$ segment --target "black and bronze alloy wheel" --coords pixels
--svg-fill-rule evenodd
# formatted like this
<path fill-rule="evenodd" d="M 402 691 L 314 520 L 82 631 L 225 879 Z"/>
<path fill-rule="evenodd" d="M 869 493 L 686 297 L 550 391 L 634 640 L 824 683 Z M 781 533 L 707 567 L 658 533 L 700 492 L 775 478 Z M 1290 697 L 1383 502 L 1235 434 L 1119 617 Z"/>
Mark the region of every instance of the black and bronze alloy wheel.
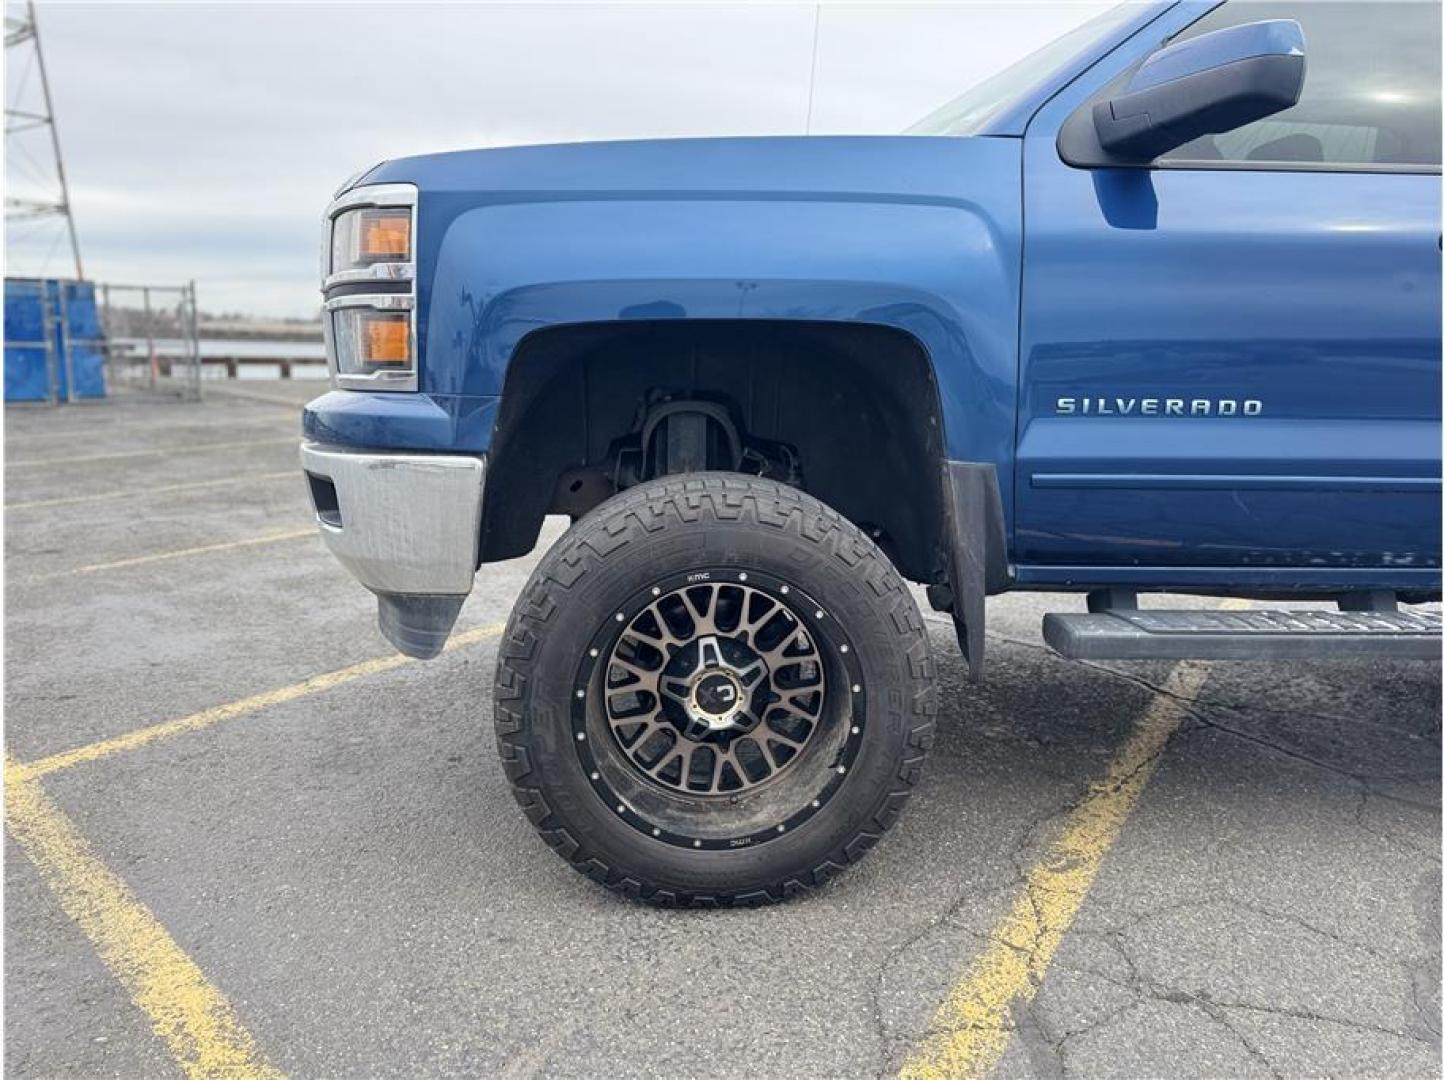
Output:
<path fill-rule="evenodd" d="M 729 849 L 770 841 L 803 823 L 837 792 L 861 741 L 864 723 L 864 679 L 851 645 L 826 619 L 826 612 L 796 586 L 754 571 L 721 568 L 687 572 L 644 589 L 599 629 L 579 668 L 571 724 L 582 765 L 603 801 L 634 827 L 665 842 L 697 849 Z"/>
<path fill-rule="evenodd" d="M 658 480 L 616 496 L 579 522 L 546 554 L 516 605 L 503 642 L 496 678 L 497 730 L 502 758 L 518 800 L 546 841 L 576 868 L 611 888 L 661 904 L 765 902 L 814 887 L 865 852 L 893 822 L 915 780 L 932 731 L 932 662 L 917 605 L 885 556 L 857 529 L 818 501 L 780 484 L 733 474 L 707 473 Z"/>

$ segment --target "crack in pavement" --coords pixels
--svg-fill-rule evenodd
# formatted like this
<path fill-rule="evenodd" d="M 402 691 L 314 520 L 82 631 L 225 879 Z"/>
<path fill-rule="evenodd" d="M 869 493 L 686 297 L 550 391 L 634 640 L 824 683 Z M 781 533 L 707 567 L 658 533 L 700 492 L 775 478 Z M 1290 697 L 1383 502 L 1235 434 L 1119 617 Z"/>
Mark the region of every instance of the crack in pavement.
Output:
<path fill-rule="evenodd" d="M 1261 735 L 1240 730 L 1209 715 L 1210 711 L 1232 713 L 1244 711 L 1234 705 L 1177 694 L 1166 687 L 1142 676 L 1114 669 L 1092 661 L 1072 661 L 1094 671 L 1176 701 L 1197 725 L 1181 728 L 1176 737 L 1190 737 L 1200 729 L 1216 731 L 1274 752 L 1306 765 L 1342 778 L 1359 786 L 1363 800 L 1372 797 L 1431 813 L 1439 811 L 1439 803 L 1424 803 L 1379 790 L 1375 782 L 1382 780 L 1411 781 L 1433 779 L 1438 772 L 1411 773 L 1405 772 L 1376 773 L 1352 771 L 1292 748 L 1281 745 Z M 1256 707 L 1253 711 L 1305 718 L 1345 721 L 1341 718 L 1313 713 Z M 1365 825 L 1362 820 L 1363 805 L 1356 810 L 1356 823 L 1365 831 L 1409 846 L 1412 850 L 1419 851 L 1411 842 Z M 1012 638 L 990 635 L 1010 644 L 1051 653 L 1047 646 Z M 1439 861 L 1438 852 L 1427 846 L 1420 852 L 1433 861 Z"/>
<path fill-rule="evenodd" d="M 1432 1047 L 1435 1041 L 1406 1032 L 1314 1010 L 1262 1004 L 1251 1001 L 1233 1001 L 1216 998 L 1202 990 L 1189 990 L 1140 975 L 1131 975 L 1129 979 L 1122 980 L 1093 968 L 1072 964 L 1065 960 L 1058 963 L 1059 969 L 1088 976 L 1137 995 L 1136 999 L 1079 1028 L 1067 1030 L 1063 1038 L 1065 1042 L 1090 1032 L 1148 1001 L 1154 1001 L 1252 1013 L 1324 1023 Z M 1041 1006 L 1046 1009 L 1046 1000 Z"/>
<path fill-rule="evenodd" d="M 1133 993 L 1137 999 L 1077 1031 L 1056 1033 L 1036 972 L 1027 971 L 1027 981 L 1038 1000 L 1014 1000 L 1001 1029 L 1011 1030 L 1041 1075 L 1067 1074 L 1067 1041 L 1117 1019 L 1149 999 L 1194 1008 L 1223 1030 L 1270 1075 L 1281 1075 L 1281 1069 L 1230 1016 L 1230 1010 L 1273 1015 L 1328 1024 L 1437 1047 L 1437 1018 L 1431 1018 L 1423 1000 L 1434 988 L 1418 977 L 1419 963 L 1320 926 L 1300 916 L 1226 895 L 1215 895 L 1134 914 L 1104 939 L 1130 972 L 1126 982 L 1100 972 L 1077 969 Z M 1407 996 L 1415 1016 L 1404 1030 L 1300 1007 L 1215 999 L 1203 990 L 1187 990 L 1142 976 L 1125 940 L 1128 929 L 1162 912 L 1210 904 L 1223 904 L 1292 926 L 1337 947 L 1357 950 L 1409 976 Z M 1403 768 L 1359 769 L 1337 763 L 1232 724 L 1233 717 L 1251 724 L 1259 714 L 1343 724 L 1346 718 L 1315 712 L 1246 706 L 1176 691 L 1151 679 L 1091 662 L 1077 662 L 1109 679 L 1171 701 L 1185 719 L 1177 734 L 1190 736 L 1213 731 L 1352 785 L 1357 796 L 1349 821 L 1361 832 L 1438 865 L 1438 853 L 1421 850 L 1416 840 L 1370 824 L 1365 817 L 1372 800 L 1426 813 L 1437 813 L 1438 804 L 1385 791 L 1380 784 L 1418 782 L 1437 774 Z M 957 924 L 966 901 L 987 894 L 961 892 L 953 896 L 943 910 L 887 955 L 877 969 L 872 988 L 873 1018 L 885 1063 L 891 1043 L 882 1007 L 883 989 L 892 966 L 911 949 L 940 930 L 952 929 L 1022 956 L 1036 950 L 1049 932 L 1045 909 L 1028 876 L 1028 853 L 1036 854 L 1044 829 L 1100 792 L 1117 791 L 1157 764 L 1165 749 L 1161 746 L 1107 782 L 1082 787 L 1076 775 L 1057 777 L 1074 788 L 1073 793 L 1026 820 L 1007 850 L 1015 880 L 1002 888 L 1020 888 L 1032 913 L 1031 942 L 1006 941 Z M 989 632 L 992 641 L 1054 655 L 1046 646 Z M 997 1021 L 990 1018 L 987 1028 L 973 1023 L 961 1025 L 970 1030 L 998 1030 Z M 930 1021 L 920 1041 L 939 1033 Z M 1410 1033 L 1420 1025 L 1428 1034 Z M 1071 933 L 1092 934 L 1076 928 Z"/>

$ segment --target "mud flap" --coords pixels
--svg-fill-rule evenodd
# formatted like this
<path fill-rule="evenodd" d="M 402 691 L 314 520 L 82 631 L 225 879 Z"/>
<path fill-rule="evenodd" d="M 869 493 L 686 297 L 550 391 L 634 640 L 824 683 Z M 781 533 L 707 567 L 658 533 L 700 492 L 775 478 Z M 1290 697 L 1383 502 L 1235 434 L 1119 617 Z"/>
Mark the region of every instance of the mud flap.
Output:
<path fill-rule="evenodd" d="M 949 580 L 952 594 L 952 615 L 960 647 L 968 665 L 970 681 L 981 681 L 985 645 L 985 596 L 1005 589 L 1008 577 L 1002 506 L 995 468 L 991 463 L 951 462 L 945 464 L 944 483 Z"/>

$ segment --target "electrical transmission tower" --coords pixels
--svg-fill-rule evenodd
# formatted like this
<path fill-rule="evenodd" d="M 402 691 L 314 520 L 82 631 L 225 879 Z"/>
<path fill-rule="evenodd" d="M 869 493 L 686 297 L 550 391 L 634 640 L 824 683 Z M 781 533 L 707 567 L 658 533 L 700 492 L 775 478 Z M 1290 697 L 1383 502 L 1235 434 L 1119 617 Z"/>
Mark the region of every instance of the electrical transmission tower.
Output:
<path fill-rule="evenodd" d="M 42 275 L 59 244 L 60 223 L 68 237 L 77 280 L 85 278 L 52 105 L 49 83 L 37 28 L 33 0 L 22 4 L 7 2 L 4 23 L 6 90 L 4 114 L 6 162 L 5 218 L 9 234 L 24 233 L 13 247 L 24 246 L 35 252 L 43 249 L 46 236 L 54 233 L 39 270 Z"/>

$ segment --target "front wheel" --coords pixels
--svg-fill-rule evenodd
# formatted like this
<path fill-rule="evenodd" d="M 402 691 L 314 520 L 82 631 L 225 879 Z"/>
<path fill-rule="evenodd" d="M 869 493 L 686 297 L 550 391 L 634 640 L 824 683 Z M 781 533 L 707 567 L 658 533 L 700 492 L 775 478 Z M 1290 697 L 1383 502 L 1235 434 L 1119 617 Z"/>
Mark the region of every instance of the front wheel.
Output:
<path fill-rule="evenodd" d="M 890 562 L 860 531 L 826 505 L 794 489 L 755 477 L 707 472 L 638 485 L 600 506 L 571 529 L 544 557 L 515 605 L 500 651 L 495 693 L 498 748 L 517 799 L 545 841 L 575 868 L 614 890 L 657 903 L 686 905 L 771 902 L 814 887 L 864 853 L 896 819 L 919 773 L 932 733 L 935 691 L 929 644 L 915 602 Z"/>

